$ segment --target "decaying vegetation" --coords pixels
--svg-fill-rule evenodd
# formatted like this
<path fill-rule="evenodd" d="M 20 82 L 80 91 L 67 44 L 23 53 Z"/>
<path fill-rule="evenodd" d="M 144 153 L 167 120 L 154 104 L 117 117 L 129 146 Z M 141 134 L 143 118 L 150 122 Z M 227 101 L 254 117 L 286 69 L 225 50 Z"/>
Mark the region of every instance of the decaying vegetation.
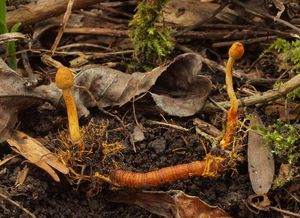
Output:
<path fill-rule="evenodd" d="M 0 217 L 17 217 L 25 215 L 32 217 L 96 217 L 149 217 L 151 213 L 164 217 L 300 217 L 299 210 L 300 110 L 300 40 L 300 5 L 292 1 L 243 1 L 154 0 L 128 1 L 64 0 L 10 1 L 0 0 L 0 200 Z M 128 205 L 116 204 L 112 202 L 138 205 L 145 210 Z"/>

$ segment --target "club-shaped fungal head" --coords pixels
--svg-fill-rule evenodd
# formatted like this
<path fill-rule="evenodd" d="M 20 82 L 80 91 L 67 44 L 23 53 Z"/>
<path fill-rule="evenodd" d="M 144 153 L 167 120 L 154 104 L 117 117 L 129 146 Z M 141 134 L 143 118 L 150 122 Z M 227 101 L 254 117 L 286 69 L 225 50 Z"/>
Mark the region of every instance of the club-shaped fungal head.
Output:
<path fill-rule="evenodd" d="M 72 73 L 69 68 L 65 67 L 60 67 L 57 71 L 55 78 L 55 81 L 58 88 L 63 89 L 61 90 L 67 89 L 72 87 L 74 83 L 74 81 Z"/>
<path fill-rule="evenodd" d="M 239 42 L 234 42 L 236 43 L 233 43 L 229 50 L 229 57 L 231 57 L 235 59 L 238 59 L 242 57 L 244 53 L 244 48 L 243 44 Z"/>

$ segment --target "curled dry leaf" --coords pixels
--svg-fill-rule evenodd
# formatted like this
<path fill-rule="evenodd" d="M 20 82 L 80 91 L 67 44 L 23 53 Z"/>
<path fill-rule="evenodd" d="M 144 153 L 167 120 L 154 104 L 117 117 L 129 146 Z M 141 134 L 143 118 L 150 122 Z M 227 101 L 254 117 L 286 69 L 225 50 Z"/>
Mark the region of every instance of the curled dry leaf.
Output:
<path fill-rule="evenodd" d="M 9 136 L 9 132 L 15 125 L 17 121 L 17 117 L 18 111 L 25 109 L 30 106 L 39 102 L 44 101 L 39 96 L 33 93 L 24 86 L 24 81 L 21 77 L 8 67 L 2 59 L 0 59 L 0 142 L 5 141 Z"/>
<path fill-rule="evenodd" d="M 15 186 L 17 187 L 23 185 L 23 184 L 27 177 L 29 170 L 29 168 L 26 163 L 25 166 L 18 172 L 17 177 L 15 182 Z"/>
<path fill-rule="evenodd" d="M 64 174 L 68 174 L 69 170 L 64 164 L 60 162 L 56 156 L 50 151 L 46 148 L 38 141 L 22 132 L 15 130 L 11 131 L 11 137 L 7 141 L 13 150 L 24 157 L 29 161 L 34 164 L 46 171 L 55 181 L 59 182 L 60 180 L 57 174 L 52 168 L 57 170 Z"/>
<path fill-rule="evenodd" d="M 93 65 L 87 66 L 76 75 L 75 80 L 77 87 L 73 89 L 74 95 L 78 109 L 79 117 L 89 115 L 88 107 L 96 107 L 121 106 L 127 103 L 132 99 L 142 94 L 149 92 L 158 106 L 164 111 L 175 116 L 190 116 L 200 111 L 204 105 L 208 96 L 212 89 L 212 82 L 207 78 L 198 74 L 202 67 L 202 63 L 200 59 L 196 54 L 191 53 L 187 53 L 178 56 L 168 65 L 158 67 L 149 72 L 144 73 L 136 72 L 132 74 L 123 73 L 123 72 L 106 67 Z M 37 87 L 34 91 L 36 95 L 41 96 L 56 105 L 60 101 L 61 93 L 52 82 L 50 85 Z"/>
<path fill-rule="evenodd" d="M 142 191 L 138 190 L 132 191 L 126 190 L 128 191 L 121 191 L 109 192 L 106 196 L 107 199 L 113 202 L 121 203 L 134 204 L 139 206 L 147 210 L 152 213 L 168 218 L 212 218 L 210 217 L 218 218 L 223 217 L 221 218 L 231 217 L 221 209 L 215 206 L 209 205 L 198 198 L 198 197 L 187 195 L 183 192 L 178 190 L 172 190 L 167 192 L 157 191 Z"/>
<path fill-rule="evenodd" d="M 197 75 L 201 69 L 202 63 L 198 56 L 192 53 L 188 53 L 177 56 L 170 64 L 156 68 L 150 72 L 144 73 L 137 72 L 132 74 L 126 74 L 119 71 L 104 67 L 90 67 L 82 70 L 75 79 L 77 85 L 86 87 L 93 95 L 94 99 L 83 89 L 75 89 L 75 97 L 81 115 L 88 113 L 86 107 L 96 106 L 100 107 L 115 106 L 121 106 L 128 102 L 134 97 L 146 92 L 150 91 L 153 98 L 157 105 L 164 111 L 175 116 L 190 116 L 201 110 L 212 88 L 212 84 L 210 80 L 205 77 Z"/>
<path fill-rule="evenodd" d="M 261 134 L 257 133 L 254 129 L 260 126 L 264 126 L 260 118 L 257 114 L 253 114 L 250 119 L 251 128 L 248 134 L 248 168 L 251 184 L 254 191 L 257 195 L 264 195 L 268 192 L 271 187 L 273 181 L 274 173 L 274 161 L 272 153 L 270 147 L 266 146 L 266 142 Z"/>

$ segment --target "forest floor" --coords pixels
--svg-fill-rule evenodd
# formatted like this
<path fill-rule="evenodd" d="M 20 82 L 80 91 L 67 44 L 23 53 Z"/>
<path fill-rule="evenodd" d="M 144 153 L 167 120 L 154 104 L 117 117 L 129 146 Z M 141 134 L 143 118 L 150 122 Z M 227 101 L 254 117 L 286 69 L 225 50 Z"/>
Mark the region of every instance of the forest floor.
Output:
<path fill-rule="evenodd" d="M 1 76 L 0 99 L 1 106 L 0 125 L 0 180 L 0 217 L 198 217 L 212 213 L 210 217 L 300 217 L 299 156 L 290 165 L 287 159 L 291 153 L 280 156 L 276 154 L 267 162 L 260 160 L 257 170 L 264 175 L 254 183 L 250 177 L 254 178 L 248 168 L 257 159 L 249 159 L 249 133 L 252 126 L 251 115 L 255 113 L 261 119 L 266 131 L 274 134 L 274 124 L 280 119 L 289 126 L 279 128 L 294 128 L 280 133 L 284 140 L 294 131 L 298 138 L 290 144 L 295 147 L 292 155 L 300 155 L 299 104 L 300 96 L 299 92 L 290 97 L 288 93 L 300 86 L 295 59 L 300 59 L 294 51 L 292 59 L 286 51 L 296 49 L 289 42 L 296 40 L 300 33 L 297 25 L 293 23 L 289 1 L 281 18 L 274 22 L 278 8 L 273 5 L 265 8 L 265 1 L 246 1 L 245 5 L 235 0 L 232 4 L 213 1 L 209 3 L 196 3 L 192 0 L 187 1 L 181 5 L 180 1 L 170 0 L 167 21 L 177 31 L 175 35 L 176 44 L 172 53 L 160 63 L 150 63 L 151 67 L 160 67 L 156 70 L 144 70 L 133 57 L 133 46 L 127 35 L 128 23 L 132 18 L 139 1 L 104 1 L 87 6 L 82 2 L 80 7 L 75 4 L 67 28 L 58 30 L 63 16 L 45 20 L 42 15 L 49 16 L 44 8 L 39 23 L 24 17 L 21 33 L 30 35 L 30 40 L 22 35 L 17 44 L 17 54 L 20 61 L 16 72 L 23 72 L 23 78 Z M 117 169 L 127 170 L 130 177 L 136 177 L 133 172 L 144 173 L 175 165 L 207 160 L 210 154 L 225 160 L 216 172 L 212 169 L 204 176 L 195 176 L 187 174 L 180 179 L 168 182 L 167 172 L 159 171 L 154 176 L 143 174 L 142 176 L 161 178 L 157 185 L 146 185 L 136 188 L 124 187 L 114 180 L 112 173 Z M 68 121 L 61 93 L 53 83 L 57 66 L 55 61 L 62 63 L 78 73 L 75 77 L 75 97 L 79 110 L 81 133 L 86 147 L 83 153 L 69 140 Z M 234 86 L 240 103 L 237 126 L 233 141 L 225 151 L 218 146 L 226 127 L 227 111 L 230 105 L 226 90 L 224 73 L 230 45 L 236 41 L 243 42 L 245 49 L 244 56 L 234 64 Z M 39 167 L 39 160 L 35 161 L 27 157 L 37 155 L 34 151 L 25 151 L 21 141 L 17 149 L 9 137 L 14 138 L 14 128 L 25 133 L 24 141 L 31 139 L 50 152 L 39 155 L 42 160 L 50 154 L 69 171 L 61 174 L 58 165 L 52 166 L 56 171 L 52 173 Z M 8 22 L 14 23 L 18 21 L 13 13 L 23 13 L 22 7 L 18 7 L 18 1 L 8 4 Z M 196 203 L 182 207 L 173 202 L 180 190 L 187 195 L 188 201 L 197 197 Z M 271 188 L 273 180 L 281 174 L 286 178 L 294 173 L 282 187 Z M 52 45 L 59 31 L 65 31 L 58 47 L 51 57 Z M 276 47 L 261 56 L 277 38 L 284 38 L 283 49 Z M 34 13 L 38 4 L 28 3 L 27 7 Z M 143 71 L 149 78 L 143 82 L 138 71 Z M 186 52 L 195 52 L 200 56 L 179 56 Z M 255 16 L 254 7 L 261 7 L 261 15 Z M 250 154 L 265 158 L 259 149 Z M 183 15 L 183 21 L 172 20 L 174 14 L 179 17 Z M 264 139 L 258 143 L 263 151 L 266 147 Z M 1 62 L 1 75 L 7 75 L 4 66 Z M 197 119 L 205 122 L 208 126 L 198 126 Z M 187 102 L 200 102 L 201 107 L 193 106 Z M 1 47 L 2 57 L 6 61 L 5 49 Z M 46 7 L 54 11 L 51 0 Z M 289 166 L 291 170 L 282 171 L 283 166 Z M 64 1 L 63 14 L 69 1 Z M 268 198 L 269 202 L 262 201 L 263 196 Z M 198 16 L 200 8 L 205 12 Z M 54 181 L 56 173 L 60 181 Z M 158 177 L 159 172 L 167 176 Z M 182 105 L 184 109 L 178 109 L 178 105 Z M 257 190 L 265 190 L 257 195 Z M 176 168 L 167 168 L 169 172 Z"/>

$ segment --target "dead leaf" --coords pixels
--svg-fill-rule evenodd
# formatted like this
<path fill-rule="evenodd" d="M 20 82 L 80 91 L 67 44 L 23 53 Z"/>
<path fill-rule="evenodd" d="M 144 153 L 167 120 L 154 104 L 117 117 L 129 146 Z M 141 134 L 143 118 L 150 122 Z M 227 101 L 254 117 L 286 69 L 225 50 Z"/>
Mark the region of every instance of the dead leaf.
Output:
<path fill-rule="evenodd" d="M 183 192 L 178 190 L 174 190 L 166 192 L 158 191 L 143 191 L 137 190 L 131 191 L 128 190 L 124 191 L 119 191 L 109 192 L 106 196 L 107 199 L 113 202 L 121 203 L 134 204 L 139 206 L 155 214 L 168 218 L 210 218 L 231 217 L 221 209 L 215 206 L 209 205 L 198 198 L 198 197 L 187 195 Z"/>
<path fill-rule="evenodd" d="M 9 132 L 15 125 L 17 121 L 17 116 L 19 111 L 23 110 L 36 103 L 44 101 L 40 96 L 36 95 L 24 86 L 24 80 L 17 74 L 6 65 L 2 59 L 0 59 L 0 143 L 6 140 L 9 136 Z"/>
<path fill-rule="evenodd" d="M 246 201 L 250 208 L 251 206 L 259 211 L 269 211 L 270 209 L 271 203 L 267 195 L 250 195 L 247 199 L 247 201 Z"/>
<path fill-rule="evenodd" d="M 28 165 L 27 167 L 27 163 L 22 170 L 18 172 L 17 177 L 15 182 L 15 186 L 17 187 L 23 184 L 25 180 L 27 177 L 29 170 Z"/>
<path fill-rule="evenodd" d="M 212 84 L 210 80 L 204 77 L 196 75 L 201 69 L 202 63 L 196 54 L 187 53 L 176 57 L 168 66 L 161 66 L 147 73 L 141 73 L 137 72 L 130 75 L 118 71 L 103 67 L 99 68 L 90 68 L 81 72 L 76 79 L 78 85 L 86 86 L 95 97 L 99 107 L 116 106 L 121 106 L 128 102 L 134 97 L 146 92 L 150 90 L 152 96 L 157 105 L 164 111 L 175 116 L 190 116 L 201 110 L 212 88 Z M 81 91 L 76 93 L 78 101 L 89 107 L 95 106 L 95 102 L 93 102 L 85 92 Z"/>
<path fill-rule="evenodd" d="M 190 116 L 200 111 L 204 105 L 208 96 L 212 89 L 212 82 L 206 77 L 198 75 L 201 69 L 202 65 L 201 59 L 195 54 L 188 53 L 177 56 L 170 64 L 158 67 L 149 72 L 144 73 L 136 72 L 132 74 L 128 74 L 108 67 L 91 65 L 84 68 L 76 75 L 75 80 L 77 87 L 73 88 L 74 96 L 78 110 L 79 117 L 89 115 L 88 107 L 95 107 L 121 106 L 127 103 L 133 98 L 138 99 L 137 96 L 149 92 L 161 110 L 175 116 Z M 57 89 L 56 85 L 52 83 L 49 85 L 39 86 L 33 90 L 36 95 L 46 99 L 56 105 L 61 100 L 61 91 Z"/>
<path fill-rule="evenodd" d="M 274 173 L 274 161 L 272 153 L 270 147 L 266 146 L 266 142 L 262 135 L 255 131 L 255 127 L 264 126 L 259 116 L 255 112 L 250 119 L 250 124 L 251 128 L 248 134 L 248 170 L 252 187 L 254 191 L 257 195 L 264 195 L 268 192 L 271 187 L 273 181 Z"/>
<path fill-rule="evenodd" d="M 145 138 L 144 132 L 143 132 L 139 126 L 135 126 L 133 132 L 130 136 L 130 140 L 133 145 L 135 142 L 139 142 L 144 140 Z"/>
<path fill-rule="evenodd" d="M 192 26 L 198 23 L 206 20 L 215 13 L 214 12 L 221 6 L 219 4 L 211 2 L 202 2 L 198 0 L 187 0 L 183 1 L 179 0 L 170 0 L 165 6 L 163 10 L 164 12 L 164 21 L 165 21 L 171 24 L 175 24 L 178 27 L 183 27 Z M 230 23 L 234 20 L 233 14 L 233 10 L 229 8 L 225 8 L 215 16 L 216 18 L 224 22 L 224 21 Z"/>
<path fill-rule="evenodd" d="M 300 104 L 298 104 L 294 102 L 288 102 L 286 106 L 284 102 L 278 102 L 278 104 L 274 104 L 272 105 L 266 106 L 265 111 L 266 115 L 271 115 L 275 113 L 279 113 L 280 119 L 281 120 L 285 122 L 295 120 L 299 118 L 300 116 Z"/>
<path fill-rule="evenodd" d="M 23 156 L 29 161 L 34 164 L 46 171 L 55 181 L 59 182 L 60 180 L 57 174 L 52 168 L 57 170 L 64 174 L 68 174 L 69 170 L 65 165 L 61 163 L 55 155 L 41 144 L 40 142 L 24 133 L 17 130 L 13 130 L 11 134 L 11 138 L 7 140 L 8 143 L 15 152 Z"/>

